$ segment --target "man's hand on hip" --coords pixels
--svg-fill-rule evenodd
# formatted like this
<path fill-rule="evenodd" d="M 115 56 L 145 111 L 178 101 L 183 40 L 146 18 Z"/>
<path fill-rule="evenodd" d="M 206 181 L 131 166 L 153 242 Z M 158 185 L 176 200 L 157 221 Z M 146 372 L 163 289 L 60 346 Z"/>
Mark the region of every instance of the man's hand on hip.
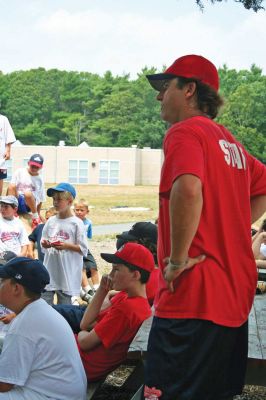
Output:
<path fill-rule="evenodd" d="M 193 258 L 187 258 L 187 259 L 184 263 L 180 263 L 180 267 L 176 268 L 172 262 L 170 262 L 170 258 L 168 257 L 164 259 L 164 264 L 165 262 L 166 267 L 163 272 L 165 281 L 166 281 L 169 291 L 173 293 L 175 289 L 174 288 L 174 280 L 178 278 L 184 271 L 190 269 L 196 265 L 197 264 L 205 260 L 206 256 L 205 255 L 201 255 Z"/>

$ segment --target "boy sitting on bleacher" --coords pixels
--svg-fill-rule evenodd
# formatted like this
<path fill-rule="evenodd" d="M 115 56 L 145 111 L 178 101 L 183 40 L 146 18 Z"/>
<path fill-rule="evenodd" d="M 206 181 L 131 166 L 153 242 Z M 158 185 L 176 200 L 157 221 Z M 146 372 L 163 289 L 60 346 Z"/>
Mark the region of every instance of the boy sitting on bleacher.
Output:
<path fill-rule="evenodd" d="M 154 267 L 154 260 L 150 251 L 140 244 L 132 243 L 128 243 L 123 246 L 114 254 L 101 253 L 101 257 L 108 262 L 112 264 L 112 270 L 109 275 L 103 275 L 99 288 L 88 307 L 82 319 L 80 326 L 82 330 L 77 337 L 77 342 L 83 364 L 89 381 L 95 381 L 104 377 L 113 370 L 126 359 L 127 352 L 130 344 L 144 320 L 151 316 L 151 311 L 146 295 L 145 284 L 148 280 L 150 273 Z M 105 308 L 102 307 L 105 299 L 110 289 L 122 291 L 112 298 Z"/>

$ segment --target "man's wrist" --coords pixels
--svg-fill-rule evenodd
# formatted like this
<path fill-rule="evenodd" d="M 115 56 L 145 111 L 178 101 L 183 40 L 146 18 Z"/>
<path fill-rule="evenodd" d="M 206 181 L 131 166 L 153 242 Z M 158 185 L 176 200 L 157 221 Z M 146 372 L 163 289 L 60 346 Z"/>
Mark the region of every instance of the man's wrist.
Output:
<path fill-rule="evenodd" d="M 168 266 L 169 266 L 171 270 L 177 270 L 182 269 L 187 266 L 188 261 L 188 257 L 187 259 L 182 261 L 177 261 L 179 262 L 175 261 L 175 262 L 170 259 L 169 258 Z"/>

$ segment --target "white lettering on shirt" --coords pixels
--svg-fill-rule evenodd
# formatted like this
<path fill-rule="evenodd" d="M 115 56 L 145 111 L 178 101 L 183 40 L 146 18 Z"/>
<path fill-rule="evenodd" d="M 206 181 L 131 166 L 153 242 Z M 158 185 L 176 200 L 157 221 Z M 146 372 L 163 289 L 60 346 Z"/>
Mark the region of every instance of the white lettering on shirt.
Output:
<path fill-rule="evenodd" d="M 239 169 L 246 169 L 246 158 L 243 151 L 241 147 L 234 143 L 229 143 L 229 142 L 225 140 L 221 140 L 220 139 L 219 144 L 224 154 L 224 156 L 226 163 L 230 166 L 235 167 Z"/>

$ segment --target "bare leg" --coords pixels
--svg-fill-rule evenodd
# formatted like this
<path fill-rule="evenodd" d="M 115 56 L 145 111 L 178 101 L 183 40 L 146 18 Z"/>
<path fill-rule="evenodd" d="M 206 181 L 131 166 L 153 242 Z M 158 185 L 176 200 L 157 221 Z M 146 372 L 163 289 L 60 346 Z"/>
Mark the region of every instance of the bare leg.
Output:
<path fill-rule="evenodd" d="M 37 213 L 37 211 L 36 202 L 34 197 L 32 193 L 28 191 L 27 191 L 23 193 L 25 194 L 24 195 L 25 201 L 27 205 L 30 209 L 32 213 Z"/>
<path fill-rule="evenodd" d="M 7 195 L 12 195 L 16 197 L 18 197 L 17 188 L 16 190 L 16 185 L 14 184 L 9 184 L 7 190 Z"/>
<path fill-rule="evenodd" d="M 98 271 L 95 269 L 91 268 L 91 280 L 94 286 L 95 285 L 99 285 L 100 281 Z"/>

